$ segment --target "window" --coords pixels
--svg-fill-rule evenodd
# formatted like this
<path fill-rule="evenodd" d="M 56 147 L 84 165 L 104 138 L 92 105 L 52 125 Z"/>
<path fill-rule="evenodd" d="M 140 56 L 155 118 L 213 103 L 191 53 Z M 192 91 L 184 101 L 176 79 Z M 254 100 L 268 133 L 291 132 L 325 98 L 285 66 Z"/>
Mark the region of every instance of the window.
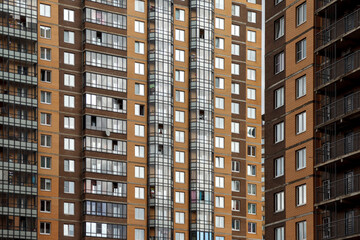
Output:
<path fill-rule="evenodd" d="M 285 240 L 284 233 L 284 227 L 277 227 L 279 228 L 275 228 L 275 240 Z M 276 0 L 278 1 L 280 0 Z"/>
<path fill-rule="evenodd" d="M 74 212 L 75 204 L 73 203 L 64 202 L 64 214 L 69 215 L 74 215 Z"/>
<path fill-rule="evenodd" d="M 224 69 L 224 59 L 222 58 L 216 57 L 215 60 L 215 68 L 222 69 Z"/>
<path fill-rule="evenodd" d="M 185 132 L 181 131 L 175 131 L 175 141 L 178 142 L 182 142 L 182 144 L 185 140 Z"/>
<path fill-rule="evenodd" d="M 73 160 L 64 160 L 64 171 L 67 172 L 75 172 L 75 161 Z"/>
<path fill-rule="evenodd" d="M 280 142 L 284 140 L 284 122 L 281 122 L 275 125 L 275 127 L 274 132 L 275 130 L 275 143 L 276 143 Z"/>
<path fill-rule="evenodd" d="M 232 191 L 236 192 L 240 192 L 240 181 L 234 180 L 232 180 Z"/>
<path fill-rule="evenodd" d="M 234 219 L 232 221 L 232 230 L 235 231 L 240 231 L 240 220 Z"/>
<path fill-rule="evenodd" d="M 224 148 L 224 138 L 222 137 L 215 137 L 215 147 L 220 148 Z"/>
<path fill-rule="evenodd" d="M 247 129 L 247 136 L 252 138 L 256 138 L 256 127 L 252 127 L 248 126 Z"/>
<path fill-rule="evenodd" d="M 176 9 L 175 12 L 175 19 L 181 21 L 185 21 L 185 11 L 180 9 Z"/>
<path fill-rule="evenodd" d="M 297 62 L 298 62 L 306 58 L 306 39 L 304 39 L 296 43 L 296 58 Z"/>
<path fill-rule="evenodd" d="M 144 22 L 139 21 L 135 20 L 135 32 L 140 33 L 144 33 Z"/>
<path fill-rule="evenodd" d="M 238 5 L 232 5 L 232 16 L 240 17 L 240 6 Z"/>
<path fill-rule="evenodd" d="M 302 113 L 296 115 L 296 133 L 298 134 L 302 133 L 306 131 L 306 112 L 302 112 Z"/>
<path fill-rule="evenodd" d="M 257 32 L 248 30 L 247 33 L 247 40 L 250 42 L 256 42 L 256 33 Z"/>
<path fill-rule="evenodd" d="M 51 72 L 52 71 L 48 70 L 41 69 L 41 81 L 44 82 L 51 83 Z"/>
<path fill-rule="evenodd" d="M 224 78 L 218 77 L 216 77 L 215 80 L 215 87 L 219 89 L 224 89 Z"/>
<path fill-rule="evenodd" d="M 51 117 L 52 115 L 48 113 L 41 113 L 40 120 L 41 125 L 45 125 L 50 126 L 51 124 Z"/>
<path fill-rule="evenodd" d="M 231 204 L 232 202 L 232 211 L 240 211 L 240 200 L 232 200 Z"/>
<path fill-rule="evenodd" d="M 219 49 L 224 49 L 224 38 L 216 37 L 215 40 L 215 47 Z"/>
<path fill-rule="evenodd" d="M 141 229 L 135 229 L 135 239 L 140 240 L 144 240 L 145 238 L 145 230 Z"/>
<path fill-rule="evenodd" d="M 51 231 L 51 223 L 47 222 L 40 222 L 40 234 L 44 234 L 49 235 Z"/>
<path fill-rule="evenodd" d="M 73 151 L 75 150 L 75 140 L 73 139 L 68 138 L 64 138 L 64 150 L 68 150 Z"/>
<path fill-rule="evenodd" d="M 256 12 L 254 12 L 248 11 L 248 22 L 252 23 L 256 23 Z"/>
<path fill-rule="evenodd" d="M 284 105 L 284 87 L 282 87 L 276 90 L 275 91 L 275 107 L 274 105 L 275 109 L 276 109 Z"/>
<path fill-rule="evenodd" d="M 248 222 L 248 233 L 255 234 L 256 234 L 256 228 L 257 224 L 252 222 Z"/>
<path fill-rule="evenodd" d="M 302 148 L 302 149 L 296 151 L 296 170 L 300 170 L 306 167 L 306 148 Z"/>
<path fill-rule="evenodd" d="M 72 44 L 74 44 L 75 40 L 74 32 L 68 31 L 64 31 L 64 42 Z"/>
<path fill-rule="evenodd" d="M 64 193 L 73 194 L 75 193 L 75 182 L 69 181 L 64 181 Z"/>
<path fill-rule="evenodd" d="M 138 220 L 144 220 L 145 210 L 144 208 L 135 208 L 135 219 Z"/>
<path fill-rule="evenodd" d="M 220 129 L 224 129 L 224 118 L 218 117 L 216 117 L 215 120 L 215 127 Z"/>
<path fill-rule="evenodd" d="M 67 21 L 74 22 L 74 12 L 73 10 L 65 9 L 64 10 L 64 21 Z"/>
<path fill-rule="evenodd" d="M 48 5 L 40 3 L 40 16 L 49 17 L 51 17 L 51 9 L 50 5 Z"/>
<path fill-rule="evenodd" d="M 282 191 L 283 192 L 279 192 L 275 194 L 275 212 L 280 212 L 284 210 L 284 192 Z"/>
<path fill-rule="evenodd" d="M 74 108 L 75 106 L 75 97 L 73 96 L 64 95 L 64 107 Z"/>
<path fill-rule="evenodd" d="M 75 54 L 67 52 L 64 52 L 64 63 L 69 65 L 73 65 L 75 64 L 74 61 L 75 63 L 74 57 L 75 59 Z"/>
<path fill-rule="evenodd" d="M 179 102 L 185 102 L 185 93 L 184 91 L 180 91 L 176 90 L 176 101 Z"/>
<path fill-rule="evenodd" d="M 251 49 L 247 50 L 247 59 L 250 61 L 254 61 L 255 63 L 256 59 L 256 51 L 254 50 L 249 50 Z"/>
<path fill-rule="evenodd" d="M 222 157 L 215 157 L 215 167 L 218 168 L 224 168 L 224 158 Z"/>
<path fill-rule="evenodd" d="M 46 60 L 50 61 L 51 59 L 51 50 L 52 49 L 48 48 L 41 47 L 40 50 L 41 54 L 40 52 L 40 59 L 45 60 Z"/>
<path fill-rule="evenodd" d="M 239 75 L 240 73 L 240 65 L 235 63 L 231 63 L 231 74 L 235 75 Z"/>
<path fill-rule="evenodd" d="M 236 161 L 232 161 L 232 172 L 240 172 L 240 162 Z"/>
<path fill-rule="evenodd" d="M 64 236 L 68 236 L 73 237 L 74 235 L 74 224 L 64 224 L 63 227 L 63 232 Z"/>
<path fill-rule="evenodd" d="M 142 54 L 144 54 L 144 50 L 145 44 L 142 42 L 135 41 L 135 53 Z"/>
<path fill-rule="evenodd" d="M 182 82 L 186 81 L 185 80 L 185 72 L 181 70 L 176 70 L 175 73 L 175 81 Z"/>
<path fill-rule="evenodd" d="M 279 157 L 274 160 L 275 166 L 275 178 L 278 177 L 283 176 L 284 174 L 284 157 Z"/>
<path fill-rule="evenodd" d="M 224 224 L 225 218 L 221 216 L 216 216 L 215 219 L 215 226 L 218 228 L 224 228 Z"/>
<path fill-rule="evenodd" d="M 75 129 L 75 118 L 73 117 L 64 117 L 64 128 L 69 129 Z"/>
<path fill-rule="evenodd" d="M 184 62 L 185 56 L 185 51 L 176 49 L 175 52 L 175 60 L 177 61 Z"/>
<path fill-rule="evenodd" d="M 144 146 L 135 146 L 135 157 L 145 158 L 144 157 Z"/>
<path fill-rule="evenodd" d="M 180 224 L 184 224 L 185 222 L 185 213 L 183 212 L 176 212 L 175 217 L 175 223 Z"/>
<path fill-rule="evenodd" d="M 252 203 L 248 203 L 248 214 L 256 215 L 256 204 Z"/>
<path fill-rule="evenodd" d="M 306 203 L 306 184 L 296 187 L 296 192 L 297 206 L 305 205 Z"/>
<path fill-rule="evenodd" d="M 257 156 L 256 155 L 256 146 L 248 145 L 247 150 L 247 155 L 253 157 Z"/>
<path fill-rule="evenodd" d="M 254 108 L 248 107 L 247 110 L 247 117 L 250 119 L 256 119 L 256 109 Z"/>
<path fill-rule="evenodd" d="M 43 38 L 50 39 L 51 37 L 51 27 L 41 26 L 40 27 L 40 37 Z"/>
<path fill-rule="evenodd" d="M 176 233 L 175 236 L 175 240 L 185 240 L 185 234 L 183 233 Z"/>
<path fill-rule="evenodd" d="M 144 2 L 145 1 L 139 0 L 135 0 L 135 11 L 139 12 L 143 12 L 145 11 Z"/>
<path fill-rule="evenodd" d="M 284 16 L 276 20 L 275 21 L 274 23 L 275 27 L 275 40 L 281 38 L 283 36 L 284 36 L 285 23 L 285 19 Z"/>
<path fill-rule="evenodd" d="M 224 98 L 220 98 L 216 97 L 215 100 L 215 107 L 219 109 L 224 109 Z"/>
<path fill-rule="evenodd" d="M 175 30 L 175 40 L 180 41 L 185 41 L 185 32 L 184 30 L 176 29 Z"/>
<path fill-rule="evenodd" d="M 220 18 L 217 18 L 216 16 L 215 21 L 215 28 L 220 29 L 222 29 L 223 31 L 224 27 L 224 19 Z"/>
<path fill-rule="evenodd" d="M 145 69 L 145 65 L 146 64 L 142 63 L 135 62 L 135 74 L 144 75 Z"/>
<path fill-rule="evenodd" d="M 145 112 L 145 107 L 144 105 L 136 104 L 135 105 L 135 115 L 138 116 L 144 116 Z"/>
<path fill-rule="evenodd" d="M 282 52 L 276 55 L 275 56 L 275 74 L 277 74 L 283 71 L 284 71 L 284 64 L 285 66 L 284 59 L 284 52 Z"/>
<path fill-rule="evenodd" d="M 40 189 L 43 191 L 51 191 L 51 179 L 43 178 L 41 178 L 40 181 Z"/>
<path fill-rule="evenodd" d="M 306 222 L 307 221 L 301 221 L 296 224 L 297 238 L 295 239 L 300 240 L 305 240 L 307 239 Z"/>
<path fill-rule="evenodd" d="M 216 0 L 215 3 L 215 8 L 220 9 L 224 9 L 224 0 Z"/>
<path fill-rule="evenodd" d="M 297 26 L 298 26 L 304 23 L 305 22 L 306 22 L 307 15 L 307 11 L 306 9 L 307 5 L 305 1 L 304 3 L 300 5 L 296 8 L 297 22 Z"/>
<path fill-rule="evenodd" d="M 231 27 L 231 35 L 236 36 L 240 36 L 240 27 L 241 26 L 232 24 Z"/>
<path fill-rule="evenodd" d="M 296 80 L 296 98 L 299 98 L 306 95 L 306 75 L 305 75 L 301 77 L 297 79 Z"/>
<path fill-rule="evenodd" d="M 51 201 L 47 200 L 40 200 L 40 210 L 41 212 L 45 212 L 49 213 L 51 210 Z"/>
<path fill-rule="evenodd" d="M 185 202 L 185 193 L 183 192 L 175 192 L 175 202 L 178 203 L 184 204 Z"/>
<path fill-rule="evenodd" d="M 70 74 L 64 74 L 64 85 L 67 86 L 74 87 L 75 85 L 75 76 Z"/>
<path fill-rule="evenodd" d="M 135 187 L 135 198 L 138 199 L 144 199 L 144 188 L 139 187 Z"/>
<path fill-rule="evenodd" d="M 176 171 L 175 177 L 176 177 L 175 181 L 178 183 L 185 183 L 185 174 L 184 172 Z"/>
<path fill-rule="evenodd" d="M 140 125 L 135 124 L 135 136 L 144 137 L 145 127 L 146 126 Z"/>
<path fill-rule="evenodd" d="M 175 161 L 179 163 L 184 163 L 185 161 L 185 153 L 180 151 L 176 151 Z"/>
<path fill-rule="evenodd" d="M 256 89 L 248 88 L 247 91 L 247 98 L 252 100 L 256 100 Z"/>
<path fill-rule="evenodd" d="M 237 44 L 232 44 L 231 47 L 232 45 L 231 51 L 232 55 L 238 55 L 239 57 L 240 53 L 240 46 Z"/>
<path fill-rule="evenodd" d="M 175 121 L 177 122 L 181 122 L 183 123 L 184 121 L 184 117 L 185 119 L 184 114 L 186 114 L 182 111 L 175 111 Z"/>
<path fill-rule="evenodd" d="M 135 167 L 135 178 L 144 178 L 145 176 L 145 169 L 144 167 L 136 166 Z"/>
<path fill-rule="evenodd" d="M 41 146 L 44 147 L 51 147 L 51 135 L 48 135 L 42 134 L 40 135 L 41 139 Z"/>
<path fill-rule="evenodd" d="M 240 123 L 236 122 L 232 122 L 231 125 L 231 132 L 234 133 L 239 134 L 240 132 Z"/>
<path fill-rule="evenodd" d="M 256 81 L 256 70 L 252 69 L 247 69 L 247 79 L 249 80 Z"/>
<path fill-rule="evenodd" d="M 51 104 L 51 92 L 49 92 L 41 91 L 41 103 L 50 104 Z"/>
<path fill-rule="evenodd" d="M 252 165 L 248 164 L 247 167 L 247 175 L 250 176 L 256 176 L 256 165 Z"/>
<path fill-rule="evenodd" d="M 236 83 L 232 83 L 231 86 L 231 93 L 234 94 L 240 94 L 240 85 Z"/>
<path fill-rule="evenodd" d="M 215 187 L 220 188 L 224 188 L 224 177 L 215 177 Z"/>
<path fill-rule="evenodd" d="M 51 169 L 51 159 L 53 158 L 45 156 L 41 156 L 41 168 L 46 169 Z"/>
<path fill-rule="evenodd" d="M 236 153 L 240 153 L 240 143 L 238 142 L 232 141 L 231 144 L 231 152 Z"/>
<path fill-rule="evenodd" d="M 231 113 L 235 114 L 239 114 L 240 112 L 240 107 L 239 103 L 236 103 L 232 102 L 231 105 Z"/>
<path fill-rule="evenodd" d="M 248 195 L 256 195 L 256 184 L 250 184 L 249 182 L 248 187 Z"/>

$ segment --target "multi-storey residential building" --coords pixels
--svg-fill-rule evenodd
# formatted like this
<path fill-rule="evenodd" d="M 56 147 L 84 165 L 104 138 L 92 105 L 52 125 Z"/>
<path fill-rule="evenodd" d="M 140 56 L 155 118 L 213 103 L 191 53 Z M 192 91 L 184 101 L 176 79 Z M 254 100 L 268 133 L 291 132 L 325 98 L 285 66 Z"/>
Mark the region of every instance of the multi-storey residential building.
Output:
<path fill-rule="evenodd" d="M 261 131 L 261 0 L 216 1 L 92 0 L 77 1 L 65 0 L 41 0 L 21 2 L 1 2 L 2 19 L 0 54 L 3 63 L 0 77 L 4 87 L 3 96 L 0 101 L 4 110 L 1 125 L 3 129 L 2 145 L 2 212 L 1 239 L 157 239 L 209 239 L 224 240 L 250 238 L 262 240 L 262 232 Z"/>

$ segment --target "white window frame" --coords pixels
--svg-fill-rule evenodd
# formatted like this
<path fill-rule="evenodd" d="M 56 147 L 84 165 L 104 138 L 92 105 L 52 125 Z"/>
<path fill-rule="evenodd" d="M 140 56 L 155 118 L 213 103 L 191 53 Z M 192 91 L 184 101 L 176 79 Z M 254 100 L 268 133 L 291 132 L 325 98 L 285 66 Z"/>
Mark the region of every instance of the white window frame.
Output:
<path fill-rule="evenodd" d="M 275 104 L 274 108 L 277 109 L 283 106 L 284 106 L 285 97 L 284 92 L 284 87 L 283 87 L 276 89 L 274 92 L 274 99 L 275 97 L 274 106 Z"/>
<path fill-rule="evenodd" d="M 284 191 L 280 191 L 282 192 L 275 193 L 274 197 L 275 205 L 275 209 L 274 207 L 275 212 L 280 212 L 284 211 L 285 206 L 284 201 Z"/>
<path fill-rule="evenodd" d="M 280 177 L 284 175 L 284 157 L 282 156 L 283 157 L 276 158 L 274 161 L 274 174 L 275 178 Z"/>
<path fill-rule="evenodd" d="M 284 141 L 284 122 L 279 122 L 281 123 L 275 124 L 274 129 L 274 139 L 275 143 L 278 143 Z"/>
<path fill-rule="evenodd" d="M 64 21 L 74 22 L 75 14 L 73 10 L 68 9 L 64 9 L 63 13 L 64 15 L 63 14 L 64 18 Z"/>
<path fill-rule="evenodd" d="M 296 202 L 297 206 L 301 206 L 306 205 L 307 201 L 306 186 L 306 184 L 302 184 L 304 185 L 297 186 L 296 189 Z"/>
<path fill-rule="evenodd" d="M 300 134 L 306 131 L 306 111 L 303 112 L 296 115 L 296 134 Z"/>

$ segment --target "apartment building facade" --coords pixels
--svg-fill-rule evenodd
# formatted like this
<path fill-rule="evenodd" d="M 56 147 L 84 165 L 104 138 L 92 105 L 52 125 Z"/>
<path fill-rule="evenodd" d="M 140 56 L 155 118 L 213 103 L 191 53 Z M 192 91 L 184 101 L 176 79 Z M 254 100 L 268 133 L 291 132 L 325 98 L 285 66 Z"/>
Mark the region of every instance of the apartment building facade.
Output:
<path fill-rule="evenodd" d="M 36 1 L 3 1 L 1 10 L 5 17 L 2 22 L 2 56 L 3 106 L 11 109 L 3 112 L 3 133 L 16 136 L 14 144 L 3 135 L 2 194 L 10 199 L 2 204 L 1 238 L 8 239 L 146 239 L 238 239 L 243 238 L 262 239 L 261 122 L 261 0 L 218 1 L 90 0 L 81 1 L 63 0 Z M 3 187 L 15 185 L 9 179 L 17 179 L 21 192 Z M 27 153 L 27 163 L 13 161 L 25 158 L 19 155 L 19 149 Z M 29 133 L 22 144 L 22 127 Z M 21 199 L 27 199 L 27 210 L 23 212 L 24 205 Z"/>
<path fill-rule="evenodd" d="M 296 239 L 358 239 L 358 206 L 357 201 L 358 185 L 356 156 L 359 146 L 357 139 L 358 97 L 357 97 L 359 64 L 357 52 L 359 48 L 358 40 L 359 28 L 359 4 L 355 1 L 337 1 L 327 0 L 305 1 L 284 1 L 280 0 L 268 5 L 266 15 L 267 44 L 266 57 L 267 61 L 266 68 L 266 158 L 266 239 L 294 239 L 294 232 Z"/>

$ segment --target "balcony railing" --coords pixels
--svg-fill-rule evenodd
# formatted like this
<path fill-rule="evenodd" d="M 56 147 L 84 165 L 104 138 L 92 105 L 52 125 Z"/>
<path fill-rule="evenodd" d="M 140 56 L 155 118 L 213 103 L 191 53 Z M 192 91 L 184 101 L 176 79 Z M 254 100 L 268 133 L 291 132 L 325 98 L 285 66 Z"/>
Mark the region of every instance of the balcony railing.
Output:
<path fill-rule="evenodd" d="M 360 9 L 357 9 L 356 11 L 352 13 L 347 15 L 334 23 L 325 29 L 316 34 L 316 48 L 318 48 L 346 34 L 354 29 L 359 27 L 360 25 Z"/>
<path fill-rule="evenodd" d="M 360 233 L 360 216 L 353 216 L 353 215 L 343 219 L 335 221 L 330 221 L 321 225 L 318 225 L 316 230 L 317 232 L 317 238 L 315 239 L 342 239 L 345 237 L 349 237 Z"/>
<path fill-rule="evenodd" d="M 325 68 L 316 72 L 316 84 L 317 88 L 323 87 L 326 84 L 360 67 L 360 49 L 352 54 L 346 56 Z"/>
<path fill-rule="evenodd" d="M 316 7 L 317 11 L 318 9 L 323 7 L 330 3 L 330 2 L 334 2 L 336 0 L 317 0 L 316 4 L 317 3 Z"/>
<path fill-rule="evenodd" d="M 316 149 L 316 164 L 320 164 L 341 157 L 355 152 L 360 150 L 360 133 L 350 133 L 352 134 L 347 134 L 347 136 L 346 137 L 341 139 L 334 142 L 330 142 L 326 143 L 323 144 L 322 147 Z"/>
<path fill-rule="evenodd" d="M 344 197 L 351 194 L 356 193 L 360 193 L 360 175 L 354 175 L 348 174 L 345 178 L 335 181 L 332 182 L 328 181 L 323 181 L 323 185 L 316 188 L 316 202 L 319 203 L 337 198 L 342 196 Z"/>
<path fill-rule="evenodd" d="M 317 125 L 326 123 L 336 118 L 348 115 L 360 109 L 360 91 L 355 93 L 348 95 L 341 99 L 325 106 L 318 110 L 316 112 Z"/>

